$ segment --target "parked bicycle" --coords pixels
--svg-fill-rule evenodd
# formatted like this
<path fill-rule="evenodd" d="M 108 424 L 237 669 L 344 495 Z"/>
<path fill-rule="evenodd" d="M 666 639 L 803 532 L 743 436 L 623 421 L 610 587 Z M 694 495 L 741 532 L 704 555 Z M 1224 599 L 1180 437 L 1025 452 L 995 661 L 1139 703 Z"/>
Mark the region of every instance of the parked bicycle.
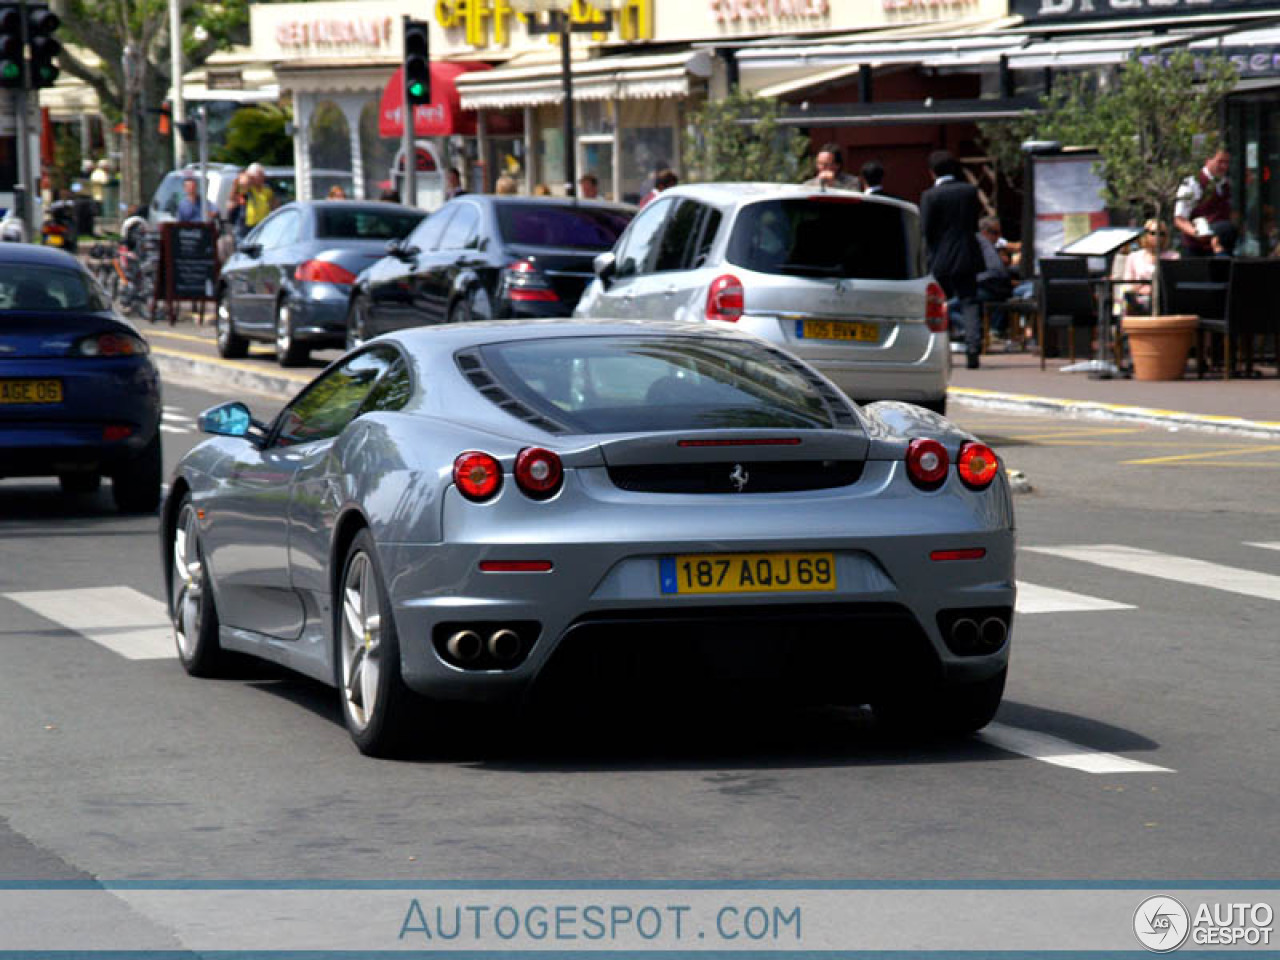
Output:
<path fill-rule="evenodd" d="M 108 289 L 120 312 L 154 321 L 153 302 L 154 286 L 159 260 L 159 238 L 142 217 L 129 217 L 122 226 L 122 235 L 117 247 Z"/>

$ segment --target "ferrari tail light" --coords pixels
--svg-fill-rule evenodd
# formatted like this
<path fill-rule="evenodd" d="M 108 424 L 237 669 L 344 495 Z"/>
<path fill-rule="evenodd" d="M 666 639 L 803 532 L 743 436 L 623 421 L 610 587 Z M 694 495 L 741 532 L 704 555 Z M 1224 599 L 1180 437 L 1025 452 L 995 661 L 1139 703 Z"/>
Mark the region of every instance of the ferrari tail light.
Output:
<path fill-rule="evenodd" d="M 322 282 L 340 284 L 355 284 L 357 277 L 354 273 L 335 263 L 313 259 L 302 263 L 295 268 L 294 279 L 301 282 Z"/>
<path fill-rule="evenodd" d="M 940 285 L 932 281 L 928 286 L 926 292 L 925 320 L 929 330 L 933 332 L 944 332 L 948 330 L 949 319 L 945 293 Z"/>
<path fill-rule="evenodd" d="M 509 301 L 528 302 L 532 301 L 551 302 L 559 301 L 559 297 L 532 259 L 523 259 L 510 264 L 502 271 L 501 284 Z"/>
<path fill-rule="evenodd" d="M 493 456 L 479 451 L 468 451 L 459 455 L 455 460 L 453 474 L 455 484 L 464 497 L 475 502 L 482 502 L 493 497 L 500 488 L 502 480 L 501 466 Z"/>
<path fill-rule="evenodd" d="M 535 499 L 545 499 L 554 495 L 560 487 L 563 477 L 563 468 L 559 456 L 554 452 L 541 448 L 532 447 L 523 449 L 517 456 L 514 471 L 517 484 L 525 494 Z"/>
<path fill-rule="evenodd" d="M 971 442 L 962 446 L 958 457 L 957 466 L 962 481 L 972 489 L 979 490 L 987 488 L 994 479 L 998 471 L 998 459 L 989 447 L 981 443 Z"/>
<path fill-rule="evenodd" d="M 110 357 L 143 355 L 149 353 L 149 348 L 144 340 L 131 334 L 120 332 L 112 332 L 92 335 L 78 340 L 73 348 L 72 353 L 76 355 L 94 357 Z"/>
<path fill-rule="evenodd" d="M 906 460 L 909 476 L 914 484 L 923 489 L 930 490 L 938 488 L 946 478 L 950 460 L 944 446 L 936 440 L 925 438 L 919 438 L 912 441 L 908 449 Z"/>
<path fill-rule="evenodd" d="M 733 275 L 725 274 L 713 280 L 708 290 L 705 312 L 706 319 L 710 321 L 737 322 L 744 313 L 745 292 L 742 283 Z"/>

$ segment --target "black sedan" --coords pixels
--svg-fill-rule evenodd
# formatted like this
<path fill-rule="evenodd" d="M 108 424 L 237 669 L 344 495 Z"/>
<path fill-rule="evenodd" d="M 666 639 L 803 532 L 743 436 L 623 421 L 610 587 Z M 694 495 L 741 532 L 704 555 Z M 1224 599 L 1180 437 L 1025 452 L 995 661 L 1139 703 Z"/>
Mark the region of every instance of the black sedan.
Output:
<path fill-rule="evenodd" d="M 253 229 L 223 267 L 217 297 L 217 345 L 222 357 L 244 357 L 250 339 L 274 342 L 280 365 L 289 366 L 304 362 L 313 348 L 344 345 L 349 297 L 358 274 L 386 253 L 386 243 L 406 237 L 426 216 L 422 211 L 400 205 L 342 200 L 286 204 Z"/>
<path fill-rule="evenodd" d="M 635 212 L 633 207 L 602 202 L 554 198 L 465 195 L 446 204 L 400 243 L 388 244 L 389 254 L 360 277 L 353 295 L 348 322 L 347 346 L 352 347 L 377 334 L 410 326 L 494 319 L 568 317 L 593 275 L 592 262 L 595 255 L 611 248 Z"/>
<path fill-rule="evenodd" d="M 111 476 L 114 501 L 123 512 L 152 512 L 159 503 L 162 476 L 160 382 L 146 343 L 133 326 L 113 313 L 109 299 L 81 262 L 67 253 L 40 246 L 0 243 L 0 478 L 57 476 L 66 494 L 85 494 L 97 491 L 102 475 Z"/>

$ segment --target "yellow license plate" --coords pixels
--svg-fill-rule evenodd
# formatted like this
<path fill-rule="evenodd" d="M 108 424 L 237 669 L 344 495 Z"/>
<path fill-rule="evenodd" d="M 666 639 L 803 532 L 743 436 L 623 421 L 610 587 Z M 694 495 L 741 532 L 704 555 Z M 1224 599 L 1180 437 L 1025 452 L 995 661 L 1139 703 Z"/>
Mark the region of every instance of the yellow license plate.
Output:
<path fill-rule="evenodd" d="M 0 404 L 35 404 L 60 403 L 63 399 L 62 381 L 58 380 L 29 380 L 0 380 Z"/>
<path fill-rule="evenodd" d="M 801 322 L 800 338 L 809 339 L 846 340 L 865 342 L 873 342 L 879 340 L 879 328 L 877 324 L 836 321 L 805 320 Z"/>
<path fill-rule="evenodd" d="M 660 587 L 663 594 L 695 594 L 834 591 L 836 587 L 835 559 L 832 553 L 806 552 L 784 553 L 709 554 L 679 555 L 661 558 L 659 562 Z"/>

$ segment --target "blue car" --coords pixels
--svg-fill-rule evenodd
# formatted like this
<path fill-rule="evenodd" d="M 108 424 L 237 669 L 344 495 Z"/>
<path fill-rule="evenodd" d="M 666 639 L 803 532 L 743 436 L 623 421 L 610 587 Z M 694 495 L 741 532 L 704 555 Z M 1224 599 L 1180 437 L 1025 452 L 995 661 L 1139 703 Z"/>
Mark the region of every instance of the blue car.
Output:
<path fill-rule="evenodd" d="M 95 493 L 103 476 L 110 476 L 115 503 L 123 512 L 154 512 L 160 500 L 162 475 L 160 382 L 146 343 L 134 327 L 114 313 L 106 295 L 77 258 L 58 250 L 23 244 L 0 244 L 0 477 L 57 477 L 67 494 Z"/>

